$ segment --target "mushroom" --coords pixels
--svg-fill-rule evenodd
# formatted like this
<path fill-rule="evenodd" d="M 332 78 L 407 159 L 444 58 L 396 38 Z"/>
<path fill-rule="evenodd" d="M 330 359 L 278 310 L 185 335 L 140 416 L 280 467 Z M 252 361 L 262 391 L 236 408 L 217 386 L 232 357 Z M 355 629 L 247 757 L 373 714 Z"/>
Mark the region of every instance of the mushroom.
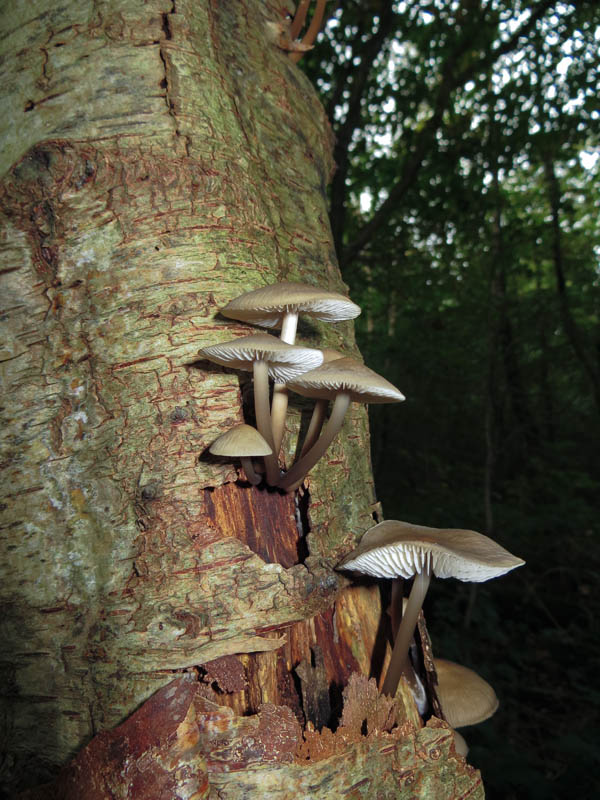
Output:
<path fill-rule="evenodd" d="M 351 402 L 375 403 L 398 402 L 405 399 L 401 392 L 389 382 L 356 360 L 348 357 L 344 357 L 326 363 L 288 382 L 289 388 L 304 396 L 334 401 L 328 422 L 318 440 L 291 468 L 279 482 L 279 487 L 289 492 L 296 488 L 325 452 L 341 428 L 345 414 Z"/>
<path fill-rule="evenodd" d="M 272 454 L 265 456 L 265 464 L 267 475 L 267 482 L 271 485 L 275 485 L 279 478 L 279 469 L 273 439 L 269 406 L 269 391 L 268 378 L 283 382 L 317 366 L 322 362 L 322 353 L 318 350 L 290 345 L 269 334 L 257 334 L 209 346 L 198 350 L 200 354 L 213 362 L 236 369 L 253 370 L 255 411 L 258 430 L 272 450 Z"/>
<path fill-rule="evenodd" d="M 252 426 L 242 423 L 232 428 L 220 436 L 211 444 L 209 451 L 215 455 L 233 458 L 240 458 L 246 476 L 251 484 L 258 485 L 263 477 L 255 471 L 252 462 L 252 457 L 272 455 L 272 449 L 261 434 Z"/>
<path fill-rule="evenodd" d="M 379 578 L 415 578 L 396 637 L 387 673 L 382 688 L 382 693 L 394 696 L 405 664 L 421 607 L 429 586 L 431 575 L 441 578 L 453 577 L 463 581 L 482 582 L 501 575 L 525 563 L 486 536 L 470 530 L 432 528 L 393 520 L 389 520 L 378 524 L 364 534 L 358 547 L 341 561 L 337 568 L 355 570 Z"/>
<path fill-rule="evenodd" d="M 312 45 L 320 29 L 323 18 L 326 2 L 326 0 L 317 0 L 316 6 L 310 26 L 304 35 L 301 42 L 302 48 L 295 52 L 289 53 L 289 57 L 293 62 L 298 62 L 302 56 L 303 52 L 312 48 Z"/>
<path fill-rule="evenodd" d="M 469 751 L 469 747 L 466 741 L 462 735 L 457 731 L 453 729 L 452 731 L 454 739 L 454 744 L 457 754 L 463 757 L 466 757 Z"/>
<path fill-rule="evenodd" d="M 498 708 L 499 702 L 492 686 L 472 670 L 459 664 L 443 659 L 435 658 L 434 663 L 437 676 L 437 686 L 436 690 L 445 719 L 454 729 L 480 723 L 492 716 Z"/>
<path fill-rule="evenodd" d="M 409 654 L 405 662 L 402 675 L 408 685 L 418 712 L 422 718 L 425 714 L 429 706 L 426 689 L 421 679 L 414 668 L 413 662 L 416 663 L 416 654 L 417 646 L 413 635 L 409 645 Z M 392 592 L 391 601 L 387 611 L 390 618 L 392 634 L 392 645 L 395 640 L 403 613 L 409 599 L 401 597 L 404 582 L 403 578 L 395 578 L 392 583 Z"/>
<path fill-rule="evenodd" d="M 221 311 L 224 316 L 268 328 L 281 328 L 281 340 L 289 344 L 294 344 L 299 313 L 304 313 L 323 321 L 336 322 L 355 318 L 360 314 L 361 308 L 341 294 L 302 283 L 281 282 L 250 291 L 230 301 Z M 279 453 L 284 430 L 288 399 L 287 390 L 283 382 L 275 382 L 271 412 L 275 455 Z"/>

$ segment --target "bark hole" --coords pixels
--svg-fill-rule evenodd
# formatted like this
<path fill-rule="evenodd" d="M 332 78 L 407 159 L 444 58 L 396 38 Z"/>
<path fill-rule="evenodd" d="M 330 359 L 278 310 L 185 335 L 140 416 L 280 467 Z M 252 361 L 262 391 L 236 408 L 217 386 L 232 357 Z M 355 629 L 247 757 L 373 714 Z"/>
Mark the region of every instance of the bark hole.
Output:
<path fill-rule="evenodd" d="M 304 563 L 309 554 L 307 536 L 311 529 L 308 510 L 310 503 L 310 494 L 307 488 L 301 493 L 295 493 L 295 498 L 296 520 L 298 532 L 297 551 L 298 563 Z"/>
<path fill-rule="evenodd" d="M 257 634 L 270 638 L 286 637 L 284 644 L 276 650 L 227 656 L 198 666 L 201 695 L 218 704 L 232 708 L 240 716 L 257 714 L 264 702 L 288 707 L 303 727 L 309 722 L 318 730 L 327 727 L 334 731 L 338 727 L 343 707 L 343 689 L 347 684 L 352 673 L 361 669 L 352 652 L 352 637 L 356 635 L 354 624 L 349 625 L 348 612 L 356 613 L 352 601 L 348 607 L 348 592 L 352 595 L 354 589 L 343 591 L 331 608 L 315 616 L 290 625 L 272 626 L 257 630 Z M 338 630 L 336 614 L 347 620 Z"/>
<path fill-rule="evenodd" d="M 300 563 L 306 546 L 298 526 L 294 496 L 282 493 L 268 488 L 243 486 L 236 483 L 227 483 L 220 487 L 204 489 L 204 500 L 208 520 L 222 536 L 236 537 L 267 563 L 278 563 L 286 569 Z"/>

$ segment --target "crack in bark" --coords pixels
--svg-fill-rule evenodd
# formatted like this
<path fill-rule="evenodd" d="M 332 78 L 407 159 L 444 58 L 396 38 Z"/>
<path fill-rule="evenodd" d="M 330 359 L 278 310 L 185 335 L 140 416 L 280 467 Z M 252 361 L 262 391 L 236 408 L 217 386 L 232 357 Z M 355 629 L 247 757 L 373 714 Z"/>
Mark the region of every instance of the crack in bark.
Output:
<path fill-rule="evenodd" d="M 171 96 L 171 87 L 169 79 L 169 65 L 166 50 L 163 42 L 173 41 L 173 29 L 171 23 L 170 17 L 177 13 L 175 0 L 172 0 L 172 5 L 170 11 L 161 15 L 162 24 L 161 26 L 164 33 L 164 38 L 161 43 L 159 49 L 159 56 L 163 65 L 164 77 L 160 82 L 160 86 L 165 92 L 164 96 L 169 115 L 173 118 L 175 125 L 175 135 L 183 139 L 186 154 L 189 158 L 190 154 L 191 139 L 189 135 L 182 135 L 179 125 L 175 103 Z"/>

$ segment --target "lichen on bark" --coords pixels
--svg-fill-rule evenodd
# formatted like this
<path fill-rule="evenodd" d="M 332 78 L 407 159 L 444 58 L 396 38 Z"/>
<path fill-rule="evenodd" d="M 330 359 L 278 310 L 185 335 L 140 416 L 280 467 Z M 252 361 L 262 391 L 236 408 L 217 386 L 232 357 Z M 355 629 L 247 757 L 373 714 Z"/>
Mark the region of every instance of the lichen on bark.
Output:
<path fill-rule="evenodd" d="M 292 668 L 322 645 L 326 680 L 370 669 L 377 635 L 350 621 L 350 611 L 379 620 L 379 595 L 371 586 L 349 591 L 333 567 L 377 512 L 368 458 L 368 429 L 365 409 L 354 408 L 328 458 L 311 473 L 302 511 L 291 497 L 269 501 L 269 491 L 239 486 L 235 466 L 201 457 L 222 430 L 244 420 L 246 378 L 197 360 L 200 347 L 249 332 L 248 327 L 219 317 L 218 309 L 242 291 L 282 279 L 306 281 L 345 292 L 333 253 L 324 189 L 332 169 L 330 132 L 311 85 L 272 40 L 269 23 L 282 17 L 278 2 L 219 3 L 206 0 L 64 0 L 34 0 L 7 10 L 2 19 L 3 152 L 0 161 L 2 335 L 1 365 L 5 394 L 2 410 L 1 602 L 4 622 L 4 785 L 8 792 L 48 779 L 98 732 L 112 729 L 181 670 L 194 675 L 203 663 L 238 654 L 250 684 L 231 704 L 238 713 L 257 712 L 262 702 L 293 706 Z M 351 325 L 301 324 L 299 340 L 357 355 Z M 292 406 L 285 455 L 292 458 L 301 408 Z"/>

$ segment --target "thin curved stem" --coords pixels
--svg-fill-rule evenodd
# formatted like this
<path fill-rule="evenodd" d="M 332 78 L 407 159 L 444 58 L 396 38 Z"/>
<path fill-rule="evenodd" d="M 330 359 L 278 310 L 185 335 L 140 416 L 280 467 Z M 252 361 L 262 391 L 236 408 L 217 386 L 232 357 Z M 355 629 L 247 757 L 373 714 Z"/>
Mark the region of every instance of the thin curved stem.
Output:
<path fill-rule="evenodd" d="M 300 455 L 304 456 L 317 441 L 321 432 L 325 417 L 329 401 L 325 399 L 317 399 L 313 411 L 309 425 Z"/>
<path fill-rule="evenodd" d="M 241 457 L 241 463 L 248 481 L 253 485 L 257 485 L 261 482 L 262 476 L 256 472 L 252 463 L 252 457 Z"/>
<path fill-rule="evenodd" d="M 402 618 L 395 641 L 386 676 L 381 691 L 383 695 L 395 696 L 405 662 L 408 657 L 409 647 L 417 624 L 418 616 L 428 589 L 431 577 L 431 569 L 429 561 L 423 571 L 415 575 L 412 588 Z"/>
<path fill-rule="evenodd" d="M 292 41 L 297 38 L 304 23 L 310 3 L 310 0 L 301 0 L 298 6 L 290 28 L 289 34 Z"/>
<path fill-rule="evenodd" d="M 403 587 L 404 579 L 400 577 L 393 578 L 390 605 L 390 615 L 393 641 L 395 642 L 403 614 Z"/>
<path fill-rule="evenodd" d="M 317 0 L 317 4 L 309 27 L 303 38 L 301 43 L 309 47 L 312 45 L 320 29 L 324 13 L 326 2 L 326 0 Z M 303 54 L 303 50 L 289 53 L 289 57 L 293 62 L 298 62 Z"/>
<path fill-rule="evenodd" d="M 410 640 L 408 651 L 409 657 L 405 659 L 402 671 L 403 676 L 407 682 L 416 705 L 418 713 L 422 716 L 426 711 L 428 706 L 426 692 L 422 682 L 416 672 L 411 661 L 410 654 L 410 650 L 414 643 L 414 637 Z M 392 580 L 392 588 L 389 612 L 391 622 L 392 636 L 392 640 L 395 642 L 403 614 L 403 590 L 404 580 L 401 576 Z"/>
<path fill-rule="evenodd" d="M 283 437 L 288 403 L 288 390 L 285 384 L 281 383 L 274 383 L 271 411 L 271 423 L 273 434 L 274 445 L 273 452 L 277 460 Z M 293 345 L 295 342 L 298 318 L 298 312 L 284 314 L 280 337 L 281 341 Z"/>
<path fill-rule="evenodd" d="M 274 453 L 274 447 L 271 424 L 271 417 L 269 407 L 268 363 L 263 360 L 254 360 L 253 365 L 254 389 L 255 415 L 258 431 L 268 443 Z M 279 469 L 276 456 L 272 454 L 264 457 L 268 485 L 276 485 L 279 478 Z"/>
<path fill-rule="evenodd" d="M 281 447 L 285 426 L 289 394 L 286 385 L 281 383 L 275 383 L 273 387 L 272 403 L 271 408 L 271 421 L 274 444 L 274 452 L 278 457 Z"/>
<path fill-rule="evenodd" d="M 329 420 L 320 437 L 312 448 L 296 462 L 280 481 L 279 486 L 286 491 L 291 491 L 299 486 L 306 475 L 324 454 L 341 428 L 347 410 L 351 401 L 349 393 L 339 393 L 335 399 Z"/>

